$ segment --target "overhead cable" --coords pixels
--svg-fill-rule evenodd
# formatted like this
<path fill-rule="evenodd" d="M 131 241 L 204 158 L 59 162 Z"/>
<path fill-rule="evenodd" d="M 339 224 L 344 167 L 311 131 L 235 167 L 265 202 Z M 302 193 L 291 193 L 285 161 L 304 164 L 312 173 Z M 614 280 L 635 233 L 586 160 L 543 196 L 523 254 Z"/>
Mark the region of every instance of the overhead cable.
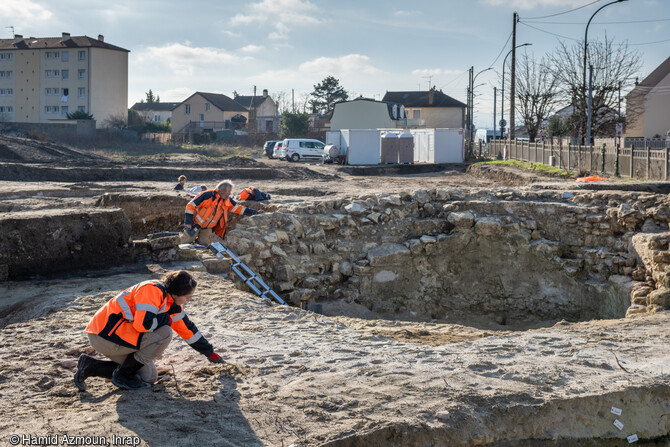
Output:
<path fill-rule="evenodd" d="M 601 1 L 602 0 L 594 0 L 594 1 L 579 7 L 566 11 L 559 13 L 554 14 L 545 16 L 541 16 L 535 17 L 525 18 L 525 20 L 530 20 L 546 18 L 553 17 L 569 13 L 589 6 L 595 3 L 597 3 Z"/>

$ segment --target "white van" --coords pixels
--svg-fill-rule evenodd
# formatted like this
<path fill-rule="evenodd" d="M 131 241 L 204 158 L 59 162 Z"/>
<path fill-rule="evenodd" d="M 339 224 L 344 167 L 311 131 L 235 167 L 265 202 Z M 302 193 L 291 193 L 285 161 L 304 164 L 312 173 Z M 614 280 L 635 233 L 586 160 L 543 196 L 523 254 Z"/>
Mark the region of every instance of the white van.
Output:
<path fill-rule="evenodd" d="M 302 158 L 313 159 L 317 159 L 321 160 L 324 152 L 323 152 L 325 145 L 324 143 L 318 140 L 310 139 L 283 139 L 282 150 L 285 160 L 297 162 Z"/>

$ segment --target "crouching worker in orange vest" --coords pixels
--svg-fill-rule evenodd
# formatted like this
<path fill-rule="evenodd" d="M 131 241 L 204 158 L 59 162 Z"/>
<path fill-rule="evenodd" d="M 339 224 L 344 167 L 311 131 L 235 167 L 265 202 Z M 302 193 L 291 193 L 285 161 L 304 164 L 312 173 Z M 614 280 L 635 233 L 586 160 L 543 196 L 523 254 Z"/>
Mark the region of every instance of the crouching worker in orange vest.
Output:
<path fill-rule="evenodd" d="M 184 223 L 185 229 L 180 238 L 182 243 L 191 243 L 197 238 L 201 244 L 210 245 L 213 232 L 221 238 L 225 237 L 228 212 L 249 216 L 263 213 L 263 210 L 256 210 L 239 205 L 230 196 L 234 184 L 229 180 L 223 180 L 212 190 L 207 190 L 194 197 L 186 206 Z"/>
<path fill-rule="evenodd" d="M 251 186 L 245 189 L 240 192 L 240 200 L 245 201 L 245 200 L 258 201 L 270 200 L 271 198 L 270 194 L 265 193 L 261 191 L 255 186 Z"/>
<path fill-rule="evenodd" d="M 193 348 L 205 356 L 213 363 L 223 363 L 223 359 L 215 353 L 212 346 L 189 319 L 183 309 L 183 305 L 191 300 L 197 284 L 189 273 L 182 270 L 167 273 L 161 280 L 150 280 L 135 285 L 123 291 L 98 310 L 85 329 L 91 345 L 97 352 L 106 356 L 111 360 L 99 360 L 85 354 L 80 355 L 74 379 L 75 385 L 83 392 L 86 388 L 85 380 L 89 377 L 110 378 L 113 384 L 118 387 L 130 390 L 149 388 L 158 376 L 154 360 L 162 354 L 172 340 L 172 331 L 176 332 Z"/>

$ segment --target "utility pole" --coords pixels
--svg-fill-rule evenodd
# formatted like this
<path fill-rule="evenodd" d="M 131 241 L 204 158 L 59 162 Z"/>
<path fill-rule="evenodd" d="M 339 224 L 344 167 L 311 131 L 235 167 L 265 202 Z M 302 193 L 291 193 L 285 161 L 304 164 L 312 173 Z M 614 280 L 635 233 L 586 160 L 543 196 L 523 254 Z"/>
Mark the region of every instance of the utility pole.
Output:
<path fill-rule="evenodd" d="M 496 129 L 497 125 L 496 120 L 496 107 L 497 93 L 497 89 L 494 85 L 494 102 L 493 121 L 493 140 L 497 139 L 496 138 Z"/>
<path fill-rule="evenodd" d="M 295 108 L 294 93 L 294 89 L 292 89 L 292 113 L 295 113 Z"/>
<path fill-rule="evenodd" d="M 518 14 L 514 11 L 513 18 L 512 52 L 510 84 L 510 121 L 509 125 L 508 138 L 512 141 L 515 137 L 515 70 L 516 36 L 516 26 L 518 19 Z"/>

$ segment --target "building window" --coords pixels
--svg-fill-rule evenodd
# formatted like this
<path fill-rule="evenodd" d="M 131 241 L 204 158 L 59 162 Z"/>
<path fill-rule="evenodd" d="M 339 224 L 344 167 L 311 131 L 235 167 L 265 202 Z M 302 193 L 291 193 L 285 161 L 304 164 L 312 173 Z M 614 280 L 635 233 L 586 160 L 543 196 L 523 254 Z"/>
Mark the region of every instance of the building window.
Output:
<path fill-rule="evenodd" d="M 85 75 L 86 71 L 85 69 L 79 69 L 78 72 L 78 78 L 79 80 L 83 80 L 85 79 Z"/>
<path fill-rule="evenodd" d="M 82 87 L 78 88 L 78 97 L 81 98 L 85 98 L 86 94 L 86 92 L 85 88 L 80 88 Z"/>
<path fill-rule="evenodd" d="M 61 109 L 61 116 L 62 116 L 66 117 L 68 113 L 68 106 L 62 106 Z"/>
<path fill-rule="evenodd" d="M 12 96 L 13 94 L 13 89 L 9 88 L 10 89 L 0 89 L 0 96 Z"/>
<path fill-rule="evenodd" d="M 62 70 L 61 73 L 61 78 L 64 80 L 69 79 L 69 70 Z"/>
<path fill-rule="evenodd" d="M 62 54 L 61 60 L 64 62 L 68 62 L 69 60 L 69 52 L 67 51 L 63 51 Z"/>
<path fill-rule="evenodd" d="M 13 54 L 11 53 L 0 53 L 0 60 L 12 60 L 13 58 Z"/>
<path fill-rule="evenodd" d="M 190 104 L 186 104 L 185 107 L 185 114 L 190 114 Z"/>
<path fill-rule="evenodd" d="M 210 111 L 210 104 L 208 103 L 205 104 L 205 109 L 206 111 Z"/>
<path fill-rule="evenodd" d="M 78 59 L 79 61 L 83 61 L 86 60 L 86 51 L 82 50 L 80 51 L 78 51 Z"/>
<path fill-rule="evenodd" d="M 13 76 L 13 72 L 11 71 L 0 71 L 0 78 L 6 78 L 11 79 Z"/>
<path fill-rule="evenodd" d="M 419 109 L 415 109 L 417 110 L 412 110 L 412 118 L 415 119 L 421 119 L 421 110 Z"/>
<path fill-rule="evenodd" d="M 0 106 L 0 113 L 12 113 L 13 111 L 13 107 L 11 106 Z"/>
<path fill-rule="evenodd" d="M 85 111 L 85 106 L 78 106 L 78 109 L 76 109 L 80 112 L 85 112 L 86 110 Z"/>
<path fill-rule="evenodd" d="M 155 115 L 154 116 L 154 122 L 159 122 L 161 121 L 160 116 L 161 115 L 157 114 Z"/>
<path fill-rule="evenodd" d="M 60 77 L 60 70 L 46 70 L 46 77 L 49 78 L 55 78 Z"/>

